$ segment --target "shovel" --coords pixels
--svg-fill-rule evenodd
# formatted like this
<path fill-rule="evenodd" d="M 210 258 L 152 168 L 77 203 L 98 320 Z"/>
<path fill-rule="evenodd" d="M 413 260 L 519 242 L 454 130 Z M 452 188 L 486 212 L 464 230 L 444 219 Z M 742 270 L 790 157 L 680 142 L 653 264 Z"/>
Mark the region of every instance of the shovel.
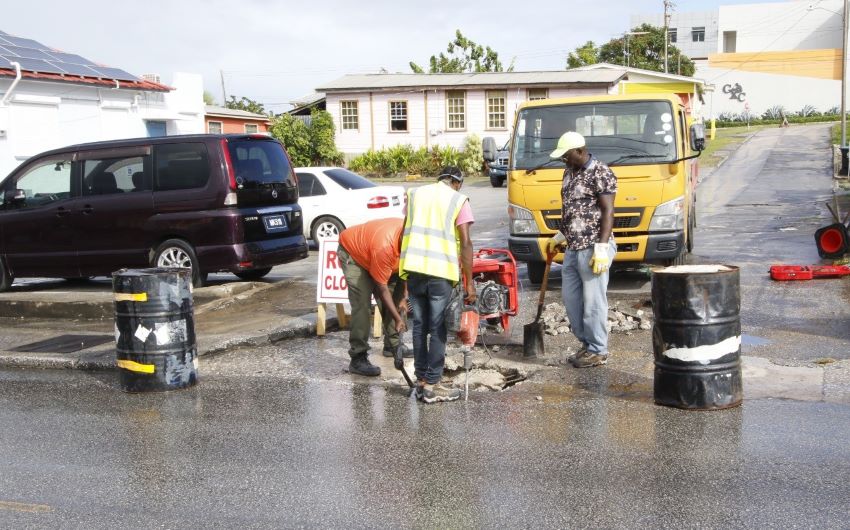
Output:
<path fill-rule="evenodd" d="M 535 319 L 532 323 L 524 325 L 523 330 L 523 357 L 534 357 L 544 354 L 544 333 L 543 324 L 540 322 L 548 280 L 548 277 L 554 255 L 552 254 L 547 254 L 547 259 L 541 284 L 537 310 Z"/>

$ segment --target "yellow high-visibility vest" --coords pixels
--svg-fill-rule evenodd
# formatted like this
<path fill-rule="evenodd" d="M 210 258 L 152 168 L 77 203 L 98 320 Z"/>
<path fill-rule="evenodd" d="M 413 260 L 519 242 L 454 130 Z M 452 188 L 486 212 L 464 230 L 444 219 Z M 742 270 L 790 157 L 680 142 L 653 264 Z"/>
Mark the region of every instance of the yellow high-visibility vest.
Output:
<path fill-rule="evenodd" d="M 446 279 L 456 283 L 459 279 L 459 253 L 460 243 L 455 223 L 467 196 L 455 191 L 448 185 L 439 182 L 407 191 L 407 216 L 402 237 L 399 276 L 406 280 L 410 271 Z"/>

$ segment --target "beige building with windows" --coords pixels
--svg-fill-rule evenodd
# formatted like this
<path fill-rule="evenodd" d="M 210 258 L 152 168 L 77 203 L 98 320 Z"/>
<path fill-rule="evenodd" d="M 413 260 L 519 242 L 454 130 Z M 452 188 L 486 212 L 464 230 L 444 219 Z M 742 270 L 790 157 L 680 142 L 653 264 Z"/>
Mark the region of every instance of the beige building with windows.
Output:
<path fill-rule="evenodd" d="M 410 144 L 414 147 L 452 146 L 460 149 L 469 134 L 494 137 L 498 143 L 506 142 L 513 126 L 515 111 L 519 103 L 528 100 L 587 95 L 617 93 L 619 83 L 629 76 L 625 70 L 611 69 L 531 72 L 466 73 L 458 74 L 381 74 L 347 75 L 315 89 L 326 94 L 326 109 L 333 116 L 336 129 L 336 143 L 339 150 L 349 156 L 396 145 Z"/>

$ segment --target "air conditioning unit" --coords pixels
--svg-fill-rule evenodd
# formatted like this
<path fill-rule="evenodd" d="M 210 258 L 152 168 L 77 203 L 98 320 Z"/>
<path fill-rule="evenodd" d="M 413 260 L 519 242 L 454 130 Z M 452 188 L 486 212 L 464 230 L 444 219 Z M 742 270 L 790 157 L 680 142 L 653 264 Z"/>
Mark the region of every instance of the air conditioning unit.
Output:
<path fill-rule="evenodd" d="M 159 74 L 142 74 L 141 77 L 145 80 L 151 82 L 157 83 L 161 83 L 161 79 Z"/>

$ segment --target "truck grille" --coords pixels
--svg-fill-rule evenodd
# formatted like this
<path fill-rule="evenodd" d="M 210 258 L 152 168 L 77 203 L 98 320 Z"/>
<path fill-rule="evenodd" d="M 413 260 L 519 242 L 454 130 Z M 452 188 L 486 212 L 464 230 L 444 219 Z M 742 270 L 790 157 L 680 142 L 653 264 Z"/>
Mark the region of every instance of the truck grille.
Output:
<path fill-rule="evenodd" d="M 634 228 L 640 225 L 644 209 L 642 208 L 615 208 L 614 229 L 625 229 Z M 561 230 L 561 210 L 544 210 L 542 212 L 546 226 L 549 230 Z"/>

